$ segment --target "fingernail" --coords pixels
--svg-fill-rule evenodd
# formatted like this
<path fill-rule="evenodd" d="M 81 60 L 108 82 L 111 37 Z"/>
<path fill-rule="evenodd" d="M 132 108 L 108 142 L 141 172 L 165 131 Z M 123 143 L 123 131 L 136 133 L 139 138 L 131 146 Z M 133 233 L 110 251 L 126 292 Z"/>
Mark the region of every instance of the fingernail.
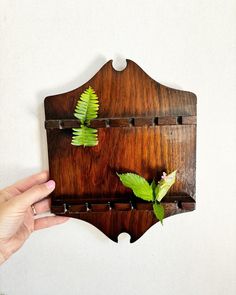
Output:
<path fill-rule="evenodd" d="M 46 181 L 46 185 L 48 189 L 52 189 L 55 188 L 55 181 L 51 180 L 50 179 L 47 183 Z"/>

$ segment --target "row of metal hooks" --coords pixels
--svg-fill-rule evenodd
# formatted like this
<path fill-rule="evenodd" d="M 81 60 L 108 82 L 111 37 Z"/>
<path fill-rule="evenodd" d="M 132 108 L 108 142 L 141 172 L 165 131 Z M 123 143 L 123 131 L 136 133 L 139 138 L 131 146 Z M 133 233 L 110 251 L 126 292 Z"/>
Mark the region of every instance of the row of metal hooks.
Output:
<path fill-rule="evenodd" d="M 96 128 L 103 128 L 124 127 L 133 127 L 152 126 L 179 125 L 196 125 L 196 116 L 173 116 L 157 117 L 145 117 L 111 118 L 100 118 L 94 119 L 91 123 L 91 127 Z M 45 120 L 45 129 L 67 129 L 76 128 L 80 127 L 80 121 L 73 119 L 59 119 L 55 120 Z"/>
<path fill-rule="evenodd" d="M 107 212 L 113 210 L 118 211 L 122 211 L 143 210 L 152 210 L 152 203 L 133 203 L 132 201 L 125 203 L 113 203 L 109 202 L 101 204 L 91 204 L 87 202 L 86 202 L 82 204 L 68 204 L 64 203 L 60 205 L 56 206 L 53 206 L 53 212 L 55 213 L 64 214 L 68 213 L 70 214 L 94 212 Z M 170 203 L 177 208 L 175 209 L 183 209 L 183 203 L 179 201 L 174 201 Z"/>

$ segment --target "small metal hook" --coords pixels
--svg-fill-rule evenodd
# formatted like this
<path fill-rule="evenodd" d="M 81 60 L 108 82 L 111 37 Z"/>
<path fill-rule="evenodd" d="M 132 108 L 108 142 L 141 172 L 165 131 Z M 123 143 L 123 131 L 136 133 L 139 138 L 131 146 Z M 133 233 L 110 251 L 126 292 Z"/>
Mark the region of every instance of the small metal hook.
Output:
<path fill-rule="evenodd" d="M 108 128 L 110 127 L 110 121 L 111 120 L 107 119 L 105 121 L 105 127 Z"/>
<path fill-rule="evenodd" d="M 133 127 L 134 125 L 134 118 L 129 118 L 129 127 Z"/>
<path fill-rule="evenodd" d="M 90 211 L 89 204 L 87 202 L 85 204 L 87 212 L 88 211 Z"/>
<path fill-rule="evenodd" d="M 107 203 L 109 207 L 109 210 L 112 210 L 111 203 L 109 202 Z"/>
<path fill-rule="evenodd" d="M 131 210 L 135 209 L 134 208 L 134 207 L 131 200 L 130 202 Z"/>
<path fill-rule="evenodd" d="M 63 208 L 65 214 L 68 210 L 67 209 L 66 203 L 63 203 Z"/>
<path fill-rule="evenodd" d="M 59 120 L 59 129 L 63 129 L 64 125 L 63 121 L 61 120 Z"/>

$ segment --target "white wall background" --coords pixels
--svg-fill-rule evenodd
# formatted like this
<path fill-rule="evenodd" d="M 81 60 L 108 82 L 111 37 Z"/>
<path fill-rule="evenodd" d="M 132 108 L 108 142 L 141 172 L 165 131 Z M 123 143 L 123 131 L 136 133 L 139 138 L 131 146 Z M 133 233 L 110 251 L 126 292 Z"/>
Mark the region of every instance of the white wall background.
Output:
<path fill-rule="evenodd" d="M 196 212 L 179 215 L 165 220 L 164 228 L 159 223 L 153 227 L 136 243 L 130 244 L 126 234 L 121 235 L 119 244 L 115 244 L 90 225 L 78 220 L 72 220 L 63 225 L 33 234 L 22 249 L 0 268 L 0 291 L 6 295 L 97 294 L 197 295 L 236 294 L 236 191 L 235 187 L 236 165 L 236 97 L 236 2 L 232 0 L 167 0 L 121 0 L 117 1 L 39 0 L 1 0 L 0 5 L 0 188 L 10 184 L 18 179 L 48 167 L 45 132 L 43 125 L 43 98 L 48 95 L 71 90 L 89 79 L 107 60 L 122 57 L 134 60 L 157 81 L 179 88 L 195 92 L 198 97 L 197 205 Z"/>

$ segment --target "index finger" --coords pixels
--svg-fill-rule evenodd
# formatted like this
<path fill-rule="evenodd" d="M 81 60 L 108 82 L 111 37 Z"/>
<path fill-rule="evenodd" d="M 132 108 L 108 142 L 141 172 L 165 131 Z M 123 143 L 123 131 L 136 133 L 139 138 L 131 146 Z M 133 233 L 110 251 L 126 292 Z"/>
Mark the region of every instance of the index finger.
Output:
<path fill-rule="evenodd" d="M 32 187 L 33 186 L 39 184 L 41 184 L 47 181 L 49 177 L 48 171 L 42 171 L 42 172 L 32 175 L 26 178 L 21 180 L 10 186 L 2 190 L 2 194 L 4 199 L 5 202 L 13 197 L 18 195 L 26 191 Z M 0 195 L 0 202 L 2 201 Z"/>

